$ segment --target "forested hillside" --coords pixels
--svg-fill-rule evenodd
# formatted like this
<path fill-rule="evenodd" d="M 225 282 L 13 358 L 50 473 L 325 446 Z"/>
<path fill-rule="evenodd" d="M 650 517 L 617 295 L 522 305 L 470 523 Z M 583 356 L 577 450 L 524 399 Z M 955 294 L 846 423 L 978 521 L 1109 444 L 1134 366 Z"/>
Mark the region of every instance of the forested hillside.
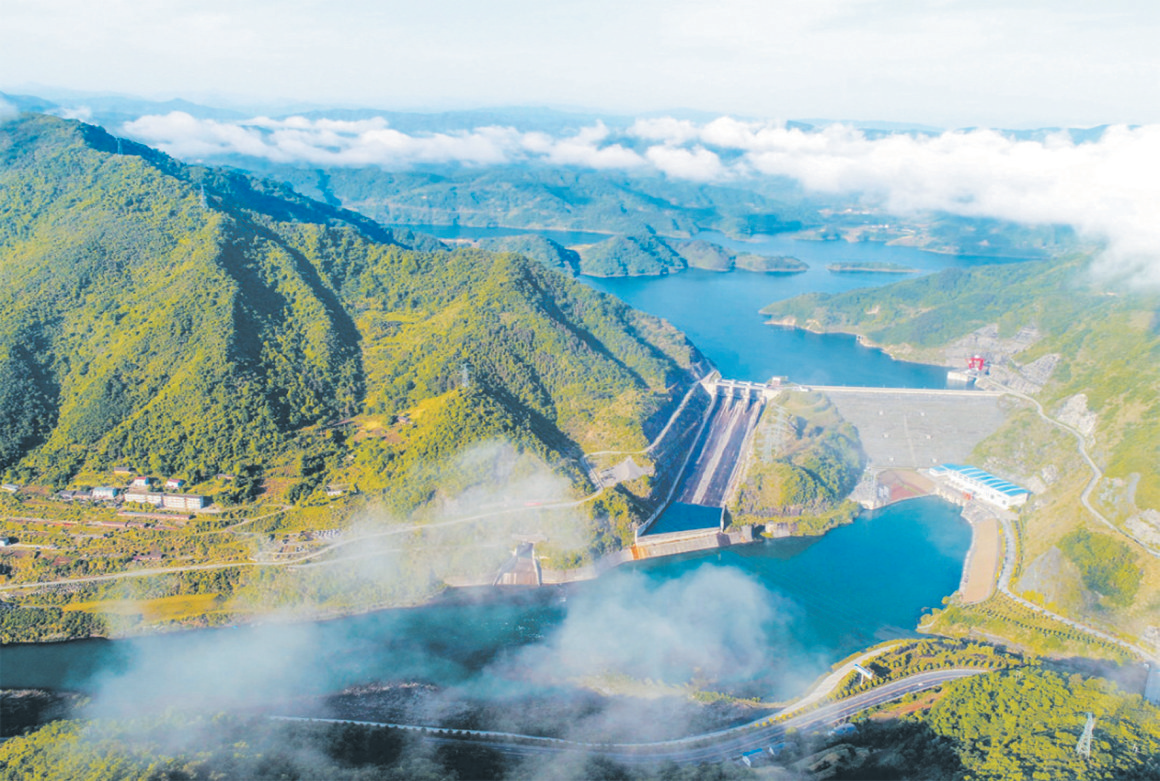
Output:
<path fill-rule="evenodd" d="M 234 156 L 229 161 L 288 183 L 304 194 L 353 209 L 388 225 L 434 225 L 499 226 L 632 234 L 689 235 L 708 228 L 743 235 L 789 231 L 820 225 L 815 206 L 804 200 L 800 189 L 788 182 L 780 183 L 775 192 L 768 194 L 736 188 L 677 181 L 659 175 L 645 176 L 544 166 L 512 166 L 431 171 L 393 172 L 374 167 L 313 169 L 290 165 L 270 165 L 254 159 Z"/>
<path fill-rule="evenodd" d="M 259 470 L 300 445 L 296 432 L 318 424 L 356 417 L 390 433 L 369 439 L 341 438 L 327 465 L 348 451 L 378 491 L 397 488 L 413 464 L 450 455 L 470 441 L 499 435 L 556 461 L 577 456 L 582 447 L 642 448 L 645 422 L 685 383 L 696 352 L 679 332 L 519 255 L 446 250 L 435 240 L 382 228 L 364 217 L 300 197 L 285 187 L 220 169 L 189 166 L 81 123 L 32 114 L 0 126 L 0 375 L 0 470 L 15 480 L 63 485 L 80 470 L 100 472 L 120 463 L 196 481 L 214 473 Z M 404 504 L 424 500 L 424 488 L 413 485 Z"/>

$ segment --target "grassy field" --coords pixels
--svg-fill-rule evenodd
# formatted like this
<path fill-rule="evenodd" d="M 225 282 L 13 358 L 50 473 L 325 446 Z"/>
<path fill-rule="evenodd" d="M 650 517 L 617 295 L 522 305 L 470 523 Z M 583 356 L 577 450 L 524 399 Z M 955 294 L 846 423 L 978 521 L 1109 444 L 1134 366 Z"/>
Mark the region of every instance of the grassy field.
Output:
<path fill-rule="evenodd" d="M 208 594 L 180 595 L 143 600 L 113 600 L 78 602 L 67 604 L 61 608 L 65 611 L 84 611 L 93 613 L 125 617 L 138 616 L 145 621 L 180 621 L 207 614 L 217 612 L 216 608 L 222 605 L 222 600 L 219 594 L 212 593 Z"/>

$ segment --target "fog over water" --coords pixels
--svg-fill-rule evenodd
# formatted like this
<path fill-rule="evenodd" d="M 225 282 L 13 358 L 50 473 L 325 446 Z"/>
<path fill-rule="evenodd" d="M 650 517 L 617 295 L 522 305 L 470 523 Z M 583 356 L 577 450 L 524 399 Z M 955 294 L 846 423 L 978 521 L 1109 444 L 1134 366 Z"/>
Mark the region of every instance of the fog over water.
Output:
<path fill-rule="evenodd" d="M 0 647 L 0 685 L 73 688 L 93 693 L 90 714 L 113 716 L 180 705 L 204 712 L 241 709 L 332 715 L 316 698 L 354 687 L 422 684 L 433 692 L 413 718 L 431 724 L 460 712 L 465 701 L 505 706 L 522 698 L 561 701 L 627 687 L 633 696 L 613 696 L 558 729 L 579 738 L 613 734 L 629 741 L 657 738 L 696 728 L 699 707 L 682 695 L 688 685 L 771 702 L 795 697 L 836 661 L 880 640 L 912 635 L 923 610 L 935 607 L 957 587 L 971 532 L 955 507 L 926 498 L 890 507 L 818 538 L 777 540 L 709 553 L 653 560 L 619 568 L 592 582 L 495 599 L 470 590 L 416 609 L 390 610 L 324 622 L 301 622 L 293 612 L 271 613 L 257 626 L 184 632 L 125 640 Z M 906 249 L 768 240 L 758 251 L 798 255 L 812 264 L 810 272 L 793 276 L 691 271 L 663 278 L 586 281 L 682 327 L 726 374 L 748 380 L 782 374 L 808 382 L 940 386 L 944 369 L 899 364 L 846 338 L 809 335 L 765 325 L 755 310 L 770 301 L 810 289 L 836 290 L 888 281 L 885 275 L 834 275 L 821 269 L 835 256 L 894 260 L 928 271 L 965 261 Z M 462 487 L 455 511 L 501 502 L 522 491 L 541 503 L 565 494 L 567 486 L 500 443 L 459 458 L 478 480 Z M 351 547 L 349 566 L 319 568 L 341 576 L 328 587 L 359 586 L 372 577 L 400 577 L 394 529 L 407 523 L 368 518 L 359 529 L 384 532 L 382 557 L 362 543 Z M 514 521 L 445 526 L 434 533 L 443 547 L 500 546 L 536 524 L 534 511 Z M 555 536 L 580 521 L 564 514 L 541 526 Z M 642 681 L 652 681 L 653 695 L 641 696 Z"/>

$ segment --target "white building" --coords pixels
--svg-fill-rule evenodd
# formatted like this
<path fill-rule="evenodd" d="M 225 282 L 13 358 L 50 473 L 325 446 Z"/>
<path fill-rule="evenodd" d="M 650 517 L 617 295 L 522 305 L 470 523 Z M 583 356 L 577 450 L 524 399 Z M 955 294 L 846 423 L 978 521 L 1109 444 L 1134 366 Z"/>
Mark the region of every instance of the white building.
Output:
<path fill-rule="evenodd" d="M 953 464 L 944 464 L 930 469 L 930 475 L 943 480 L 951 486 L 962 492 L 966 500 L 977 499 L 1007 509 L 1023 505 L 1031 494 L 1029 490 L 998 477 L 976 467 Z"/>

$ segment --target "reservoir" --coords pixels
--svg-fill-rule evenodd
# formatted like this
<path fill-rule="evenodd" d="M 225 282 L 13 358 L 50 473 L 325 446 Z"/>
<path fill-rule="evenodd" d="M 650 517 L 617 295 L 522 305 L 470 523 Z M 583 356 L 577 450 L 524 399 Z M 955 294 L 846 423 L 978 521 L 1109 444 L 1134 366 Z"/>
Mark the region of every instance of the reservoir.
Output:
<path fill-rule="evenodd" d="M 946 368 L 895 361 L 881 351 L 863 348 L 851 336 L 816 333 L 767 325 L 759 310 L 770 303 L 810 292 L 837 293 L 857 288 L 874 287 L 951 267 L 971 266 L 995 260 L 937 254 L 905 247 L 838 241 L 801 241 L 782 236 L 769 236 L 743 242 L 715 233 L 703 233 L 697 237 L 737 252 L 796 257 L 810 265 L 807 271 L 794 274 L 759 273 L 740 270 L 724 273 L 693 269 L 662 277 L 580 278 L 594 288 L 615 295 L 640 310 L 665 318 L 686 333 L 726 378 L 762 382 L 779 375 L 801 384 L 946 388 Z M 866 273 L 833 273 L 826 270 L 827 264 L 850 261 L 894 263 L 918 270 L 918 274 Z"/>
<path fill-rule="evenodd" d="M 771 540 L 748 546 L 632 563 L 613 570 L 596 581 L 493 598 L 461 593 L 422 608 L 391 610 L 323 622 L 294 622 L 289 615 L 260 626 L 182 632 L 125 640 L 0 647 L 0 687 L 65 687 L 115 693 L 126 702 L 193 700 L 209 691 L 249 704 L 301 694 L 321 694 L 380 681 L 429 683 L 477 697 L 504 696 L 512 690 L 556 692 L 609 672 L 673 684 L 708 679 L 733 692 L 775 701 L 797 696 L 834 662 L 881 640 L 913 635 L 918 618 L 957 588 L 971 531 L 956 507 L 934 499 L 918 499 L 870 513 L 821 537 Z M 665 277 L 582 280 L 684 330 L 726 377 L 761 381 L 778 374 L 802 383 L 943 388 L 946 369 L 897 362 L 846 337 L 814 335 L 765 325 L 757 310 L 770 302 L 810 291 L 832 292 L 896 281 L 894 274 L 830 274 L 824 264 L 841 260 L 898 262 L 927 272 L 978 261 L 877 245 L 794 241 L 777 237 L 742 244 L 714 234 L 702 237 L 740 250 L 800 257 L 812 269 L 796 275 L 689 271 Z"/>

